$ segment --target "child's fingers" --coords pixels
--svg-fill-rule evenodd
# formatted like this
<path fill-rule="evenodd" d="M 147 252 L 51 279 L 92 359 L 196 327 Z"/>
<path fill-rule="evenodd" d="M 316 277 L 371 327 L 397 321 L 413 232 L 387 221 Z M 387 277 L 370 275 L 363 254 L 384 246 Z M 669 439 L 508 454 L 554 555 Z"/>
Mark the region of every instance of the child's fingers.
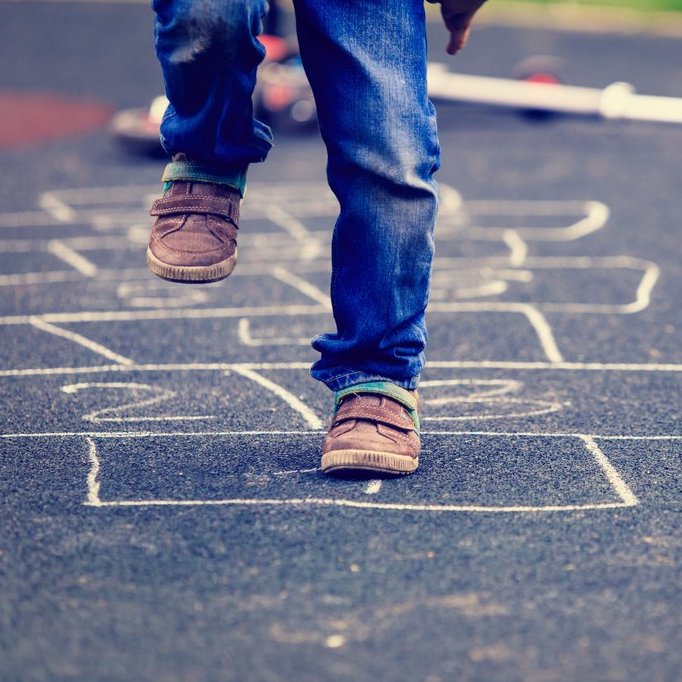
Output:
<path fill-rule="evenodd" d="M 473 17 L 473 13 L 462 13 L 453 15 L 448 17 L 444 17 L 445 24 L 450 33 L 450 39 L 446 49 L 448 54 L 454 55 L 465 46 L 469 36 L 471 28 L 471 24 Z"/>

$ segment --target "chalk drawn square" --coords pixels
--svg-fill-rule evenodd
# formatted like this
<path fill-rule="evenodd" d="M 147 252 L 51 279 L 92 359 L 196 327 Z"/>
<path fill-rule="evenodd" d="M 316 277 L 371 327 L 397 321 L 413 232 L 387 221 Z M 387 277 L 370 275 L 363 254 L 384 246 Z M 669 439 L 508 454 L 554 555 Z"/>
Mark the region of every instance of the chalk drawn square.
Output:
<path fill-rule="evenodd" d="M 209 434 L 192 436 L 87 438 L 91 466 L 87 478 L 88 506 L 203 506 L 208 505 L 329 507 L 434 512 L 543 512 L 606 509 L 634 506 L 638 501 L 593 439 L 586 437 L 543 437 L 462 435 L 456 438 L 431 435 L 425 438 L 421 467 L 415 476 L 383 480 L 359 480 L 324 476 L 318 469 L 321 434 L 246 434 L 226 435 Z"/>

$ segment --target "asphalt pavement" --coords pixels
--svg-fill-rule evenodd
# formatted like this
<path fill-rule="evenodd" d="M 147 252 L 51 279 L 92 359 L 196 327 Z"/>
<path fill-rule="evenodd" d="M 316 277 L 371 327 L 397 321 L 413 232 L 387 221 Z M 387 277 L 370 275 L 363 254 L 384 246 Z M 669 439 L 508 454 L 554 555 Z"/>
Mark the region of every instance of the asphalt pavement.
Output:
<path fill-rule="evenodd" d="M 240 237 L 240 265 L 225 283 L 190 288 L 154 279 L 144 265 L 148 203 L 159 193 L 163 159 L 139 157 L 114 144 L 104 123 L 110 111 L 147 104 L 162 88 L 151 40 L 151 11 L 141 3 L 0 2 L 0 291 L 2 428 L 0 435 L 0 680 L 463 681 L 682 680 L 682 479 L 680 411 L 682 270 L 679 243 L 681 126 L 558 117 L 538 122 L 488 107 L 444 104 L 437 107 L 443 152 L 442 193 L 429 320 L 428 366 L 423 376 L 423 455 L 418 473 L 401 479 L 330 478 L 319 473 L 319 448 L 331 406 L 330 393 L 308 377 L 312 335 L 331 329 L 328 245 L 337 205 L 324 184 L 324 149 L 316 133 L 281 134 L 267 163 L 252 169 Z M 530 54 L 554 54 L 566 82 L 597 87 L 625 80 L 647 94 L 682 95 L 682 47 L 677 39 L 652 36 L 541 31 L 485 26 L 453 63 L 464 73 L 504 76 Z M 432 59 L 445 62 L 443 31 L 430 25 Z"/>

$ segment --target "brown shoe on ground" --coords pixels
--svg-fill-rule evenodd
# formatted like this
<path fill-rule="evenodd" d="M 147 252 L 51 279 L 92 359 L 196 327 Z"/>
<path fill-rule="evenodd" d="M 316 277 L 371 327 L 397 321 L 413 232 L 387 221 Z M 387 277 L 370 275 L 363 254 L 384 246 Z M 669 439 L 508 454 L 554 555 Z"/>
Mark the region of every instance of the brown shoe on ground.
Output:
<path fill-rule="evenodd" d="M 237 261 L 237 235 L 239 215 L 240 197 L 239 191 L 227 185 L 177 180 L 172 182 L 162 198 L 155 201 L 150 212 L 156 219 L 152 227 L 147 252 L 147 266 L 154 274 L 166 280 L 188 283 L 204 283 L 213 282 L 226 278 L 233 270 Z"/>
<path fill-rule="evenodd" d="M 332 423 L 323 445 L 321 468 L 325 473 L 346 471 L 375 472 L 385 474 L 409 474 L 417 469 L 419 461 L 420 441 L 416 391 L 409 391 L 389 382 L 382 381 L 358 384 L 338 392 L 336 396 L 335 412 Z"/>

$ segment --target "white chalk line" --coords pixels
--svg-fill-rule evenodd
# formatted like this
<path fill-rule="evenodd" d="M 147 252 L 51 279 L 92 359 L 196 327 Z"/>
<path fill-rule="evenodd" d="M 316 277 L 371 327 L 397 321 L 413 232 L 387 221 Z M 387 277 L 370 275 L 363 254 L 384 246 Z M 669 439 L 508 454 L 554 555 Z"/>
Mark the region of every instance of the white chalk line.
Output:
<path fill-rule="evenodd" d="M 494 280 L 484 284 L 468 287 L 459 287 L 452 289 L 448 287 L 439 288 L 439 283 L 432 282 L 430 300 L 435 301 L 442 300 L 448 297 L 449 294 L 457 299 L 467 299 L 489 297 L 500 295 L 508 290 L 508 283 L 502 280 Z"/>
<path fill-rule="evenodd" d="M 506 395 L 522 388 L 523 382 L 512 379 L 458 379 L 447 379 L 425 380 L 420 382 L 419 387 L 421 389 L 427 388 L 459 386 L 474 387 L 477 389 L 474 393 L 468 395 L 467 398 L 475 398 L 479 399 L 497 396 Z M 443 399 L 423 399 L 419 401 L 429 404 L 439 404 Z M 449 402 L 451 398 L 444 399 Z"/>
<path fill-rule="evenodd" d="M 265 388 L 284 401 L 287 405 L 300 414 L 311 428 L 316 430 L 323 428 L 323 423 L 313 410 L 304 403 L 297 397 L 278 383 L 270 380 L 253 370 L 242 367 L 234 367 L 231 371 L 244 377 Z"/>
<path fill-rule="evenodd" d="M 325 432 L 321 430 L 314 431 L 292 430 L 259 430 L 255 429 L 240 431 L 187 431 L 165 432 L 143 431 L 78 431 L 19 433 L 12 433 L 0 434 L 0 438 L 9 440 L 16 439 L 64 438 L 87 437 L 105 439 L 143 439 L 181 437 L 193 438 L 271 436 L 275 437 L 284 436 L 319 436 Z"/>
<path fill-rule="evenodd" d="M 279 227 L 301 244 L 299 256 L 301 260 L 311 260 L 318 256 L 322 247 L 320 242 L 304 224 L 289 213 L 276 204 L 269 204 L 265 210 L 265 214 L 269 220 Z"/>
<path fill-rule="evenodd" d="M 523 264 L 534 269 L 630 269 L 646 272 L 653 265 L 657 265 L 652 261 L 626 255 L 613 255 L 611 256 L 529 256 Z"/>
<path fill-rule="evenodd" d="M 32 319 L 39 316 L 43 321 L 55 323 L 110 322 L 151 321 L 182 319 L 217 319 L 241 317 L 270 316 L 287 316 L 314 315 L 322 313 L 329 314 L 328 308 L 319 304 L 297 304 L 293 305 L 228 307 L 224 308 L 182 308 L 172 309 L 160 308 L 149 310 L 107 311 L 95 311 L 72 313 L 44 313 L 37 315 L 13 315 L 0 317 L 0 325 L 30 324 Z"/>
<path fill-rule="evenodd" d="M 525 283 L 529 283 L 533 281 L 534 277 L 533 272 L 527 269 L 512 269 L 495 267 L 493 268 L 484 267 L 475 269 L 484 274 L 490 273 L 490 275 L 503 278 L 506 280 L 510 280 Z"/>
<path fill-rule="evenodd" d="M 309 362 L 280 362 L 220 363 L 171 363 L 165 364 L 155 363 L 124 366 L 120 364 L 92 366 L 12 369 L 0 370 L 0 378 L 5 377 L 55 376 L 100 373 L 139 372 L 157 372 L 228 371 L 240 368 L 254 370 L 307 370 L 311 367 Z M 430 360 L 426 369 L 455 369 L 490 370 L 497 369 L 527 371 L 624 372 L 677 373 L 682 372 L 682 364 L 668 363 L 598 363 L 564 362 L 558 363 L 538 361 L 532 362 L 502 361 L 478 361 Z"/>
<path fill-rule="evenodd" d="M 560 403 L 534 399 L 512 398 L 471 399 L 463 398 L 459 400 L 452 398 L 450 399 L 442 399 L 441 405 L 448 404 L 490 406 L 499 410 L 480 414 L 462 414 L 454 416 L 421 416 L 421 422 L 436 422 L 440 423 L 462 421 L 487 421 L 495 419 L 528 418 L 558 412 L 565 406 Z M 508 412 L 499 411 L 502 406 L 517 406 L 527 408 Z"/>
<path fill-rule="evenodd" d="M 135 365 L 134 361 L 117 353 L 102 345 L 80 334 L 56 326 L 38 317 L 35 317 L 30 320 L 30 325 L 37 329 L 72 342 L 110 360 L 126 366 Z"/>
<path fill-rule="evenodd" d="M 552 328 L 542 313 L 535 307 L 531 305 L 525 305 L 519 310 L 524 314 L 535 331 L 542 348 L 547 358 L 550 362 L 559 363 L 565 361 L 557 345 Z"/>
<path fill-rule="evenodd" d="M 97 274 L 98 270 L 97 266 L 91 261 L 67 245 L 62 240 L 54 239 L 48 243 L 48 251 L 55 256 L 72 267 L 86 277 L 93 277 Z"/>
<path fill-rule="evenodd" d="M 0 239 L 0 253 L 34 253 L 38 251 L 46 251 L 47 249 L 41 242 L 31 239 Z"/>
<path fill-rule="evenodd" d="M 183 289 L 181 294 L 175 289 L 169 289 L 167 284 L 161 280 L 149 280 L 147 277 L 147 281 L 122 281 L 115 290 L 118 298 L 124 300 L 134 308 L 154 308 L 158 307 L 171 308 L 183 307 L 193 303 L 200 306 L 209 300 L 209 293 L 204 289 L 198 286 L 191 289 Z"/>
<path fill-rule="evenodd" d="M 76 212 L 69 206 L 60 199 L 52 192 L 43 192 L 39 197 L 39 206 L 47 213 L 57 221 L 63 223 L 72 222 L 76 220 L 77 216 Z"/>
<path fill-rule="evenodd" d="M 53 190 L 49 193 L 70 206 L 75 206 L 108 203 L 135 204 L 142 204 L 142 199 L 148 196 L 154 198 L 160 193 L 162 186 L 160 182 L 154 185 L 115 185 L 95 187 L 82 187 Z M 130 200 L 131 196 L 140 197 L 140 202 Z"/>
<path fill-rule="evenodd" d="M 609 510 L 634 506 L 623 502 L 562 505 L 530 506 L 493 506 L 471 505 L 434 505 L 424 504 L 367 502 L 333 498 L 309 498 L 272 499 L 244 498 L 205 500 L 131 500 L 84 502 L 84 506 L 101 507 L 189 506 L 315 506 L 340 507 L 394 511 L 488 513 L 537 513 Z"/>
<path fill-rule="evenodd" d="M 277 471 L 272 473 L 273 476 L 285 476 L 297 474 L 302 474 L 319 472 L 321 471 L 320 467 L 312 467 L 314 468 L 309 468 L 290 470 Z"/>
<path fill-rule="evenodd" d="M 276 430 L 182 431 L 166 432 L 144 431 L 63 431 L 2 433 L 0 438 L 8 440 L 22 439 L 74 438 L 83 437 L 106 439 L 194 438 L 217 438 L 255 436 L 273 436 L 318 437 L 327 432 L 322 429 L 317 430 Z M 583 439 L 587 438 L 602 441 L 631 441 L 640 442 L 677 441 L 682 440 L 682 434 L 635 435 L 625 434 L 588 434 L 577 432 L 523 432 L 452 430 L 422 430 L 421 434 L 428 437 L 461 436 L 519 438 L 542 438 L 555 439 L 576 438 Z"/>
<path fill-rule="evenodd" d="M 43 211 L 19 211 L 15 212 L 0 212 L 0 229 L 5 228 L 9 229 L 23 227 L 51 227 L 63 225 L 63 222 L 57 220 L 53 217 Z M 19 0 L 13 0 L 18 2 Z"/>
<path fill-rule="evenodd" d="M 598 201 L 577 202 L 573 201 L 537 201 L 476 200 L 464 202 L 463 212 L 469 217 L 477 215 L 488 216 L 507 216 L 560 217 L 578 213 L 585 214 L 583 218 L 566 227 L 554 227 L 550 228 L 520 227 L 514 228 L 521 238 L 527 241 L 539 241 L 562 242 L 575 241 L 603 228 L 609 220 L 610 211 L 607 205 Z M 493 226 L 489 227 L 467 226 L 462 233 L 468 235 L 483 234 L 490 231 L 499 233 L 501 237 L 507 228 Z"/>
<path fill-rule="evenodd" d="M 83 277 L 81 272 L 76 273 L 71 270 L 53 270 L 8 274 L 0 275 L 0 286 L 13 286 L 31 284 L 46 284 L 82 281 Z M 136 279 L 142 282 L 149 282 L 149 271 L 145 268 L 141 268 L 101 269 L 97 268 L 97 280 L 118 281 Z M 235 272 L 231 277 L 261 277 L 265 275 L 272 275 L 272 265 L 256 262 L 248 264 Z M 315 263 L 315 267 L 310 268 L 311 261 L 305 264 L 306 271 L 323 272 L 330 272 L 331 266 L 327 261 L 320 261 Z M 287 259 L 286 254 L 273 250 L 273 257 L 281 261 Z M 297 261 L 295 266 L 303 268 L 303 264 Z M 16 253 L 11 248 L 4 253 Z M 244 264 L 247 259 L 242 258 L 240 263 Z M 262 251 L 258 257 L 263 258 Z M 66 240 L 58 240 L 64 243 Z M 293 256 L 290 260 L 294 260 Z"/>
<path fill-rule="evenodd" d="M 136 210 L 132 211 L 128 210 L 106 209 L 88 209 L 79 211 L 80 221 L 86 223 L 94 230 L 99 233 L 108 232 L 121 232 L 129 235 L 132 228 L 136 228 L 144 224 L 148 226 L 149 216 L 147 210 Z"/>
<path fill-rule="evenodd" d="M 237 363 L 222 362 L 218 363 L 191 363 L 179 364 L 175 366 L 177 371 L 228 371 L 241 368 L 256 370 L 283 370 L 310 369 L 310 363 L 301 362 L 249 363 Z M 7 376 L 51 376 L 102 373 L 115 373 L 123 370 L 123 366 L 119 365 L 105 365 L 85 367 L 57 368 L 43 368 L 39 370 L 0 370 L 0 377 Z M 124 368 L 128 371 L 144 371 L 157 372 L 174 365 L 148 364 L 146 365 L 134 365 Z"/>
<path fill-rule="evenodd" d="M 429 307 L 430 312 L 463 312 L 476 313 L 485 312 L 516 313 L 524 315 L 534 330 L 546 358 L 552 363 L 562 363 L 564 359 L 559 349 L 551 327 L 544 316 L 534 305 L 521 303 L 477 302 L 434 302 Z"/>
<path fill-rule="evenodd" d="M 86 504 L 97 506 L 100 502 L 99 494 L 100 488 L 99 476 L 100 470 L 100 461 L 98 456 L 96 443 L 91 437 L 86 438 L 88 446 L 90 468 L 86 479 L 87 489 L 87 493 Z"/>
<path fill-rule="evenodd" d="M 0 253 L 34 253 L 42 251 L 49 251 L 49 244 L 53 241 L 58 241 L 71 249 L 78 251 L 106 251 L 136 248 L 146 242 L 139 241 L 132 245 L 129 237 L 104 237 L 99 235 L 95 237 L 88 236 L 64 237 L 51 240 L 45 243 L 35 239 L 20 238 L 14 239 L 0 239 Z M 144 230 L 146 235 L 149 230 Z"/>
<path fill-rule="evenodd" d="M 578 240 L 603 228 L 608 221 L 610 213 L 609 207 L 601 202 L 591 201 L 585 203 L 586 216 L 569 227 L 557 229 L 551 228 L 542 229 L 528 228 L 522 228 L 518 230 L 521 237 L 528 240 L 537 241 L 555 241 L 562 242 Z"/>
<path fill-rule="evenodd" d="M 34 272 L 6 275 L 0 275 L 0 286 L 11 286 L 9 287 L 28 285 L 78 282 L 83 280 L 83 274 L 70 270 L 68 271 Z"/>
<path fill-rule="evenodd" d="M 310 345 L 310 339 L 301 337 L 276 337 L 256 338 L 252 337 L 250 329 L 250 321 L 247 317 L 239 320 L 237 333 L 240 342 L 246 346 L 251 347 L 278 346 L 290 346 L 294 345 L 301 346 L 306 346 Z"/>
<path fill-rule="evenodd" d="M 363 492 L 367 495 L 372 495 L 376 494 L 381 490 L 383 482 L 381 479 L 373 479 L 368 482 Z"/>
<path fill-rule="evenodd" d="M 651 293 L 660 276 L 660 268 L 655 264 L 651 264 L 645 273 L 636 292 L 635 301 L 627 307 L 626 313 L 634 313 L 642 311 L 650 305 L 650 301 Z"/>
<path fill-rule="evenodd" d="M 306 280 L 301 278 L 280 266 L 272 268 L 271 274 L 274 278 L 294 288 L 301 293 L 315 302 L 327 308 L 328 312 L 332 310 L 331 298 L 327 294 Z"/>
<path fill-rule="evenodd" d="M 155 417 L 151 416 L 141 417 L 111 418 L 87 419 L 92 415 L 84 415 L 84 419 L 98 423 L 111 422 L 120 423 L 165 422 L 203 421 L 216 419 L 216 415 L 193 415 L 171 416 L 161 416 Z"/>
<path fill-rule="evenodd" d="M 509 260 L 509 264 L 514 267 L 519 267 L 523 266 L 527 256 L 528 250 L 528 244 L 522 239 L 517 230 L 509 229 L 504 232 L 502 237 L 504 242 L 510 249 Z"/>
<path fill-rule="evenodd" d="M 682 364 L 676 363 L 614 363 L 592 362 L 580 362 L 506 361 L 481 361 L 433 360 L 428 362 L 428 368 L 441 369 L 500 369 L 525 371 L 546 370 L 600 372 L 598 371 L 629 372 L 682 372 Z"/>
<path fill-rule="evenodd" d="M 77 282 L 83 282 L 83 274 L 71 270 L 56 270 L 50 271 L 19 273 L 7 275 L 0 275 L 0 286 L 10 286 L 30 284 L 43 284 Z M 112 281 L 119 282 L 126 279 L 136 279 L 149 282 L 149 271 L 145 268 L 127 268 L 123 269 L 98 269 L 97 281 Z"/>
<path fill-rule="evenodd" d="M 632 491 L 622 478 L 592 437 L 584 436 L 581 439 L 590 453 L 594 456 L 595 460 L 602 470 L 611 485 L 626 506 L 634 506 L 638 504 L 638 500 Z"/>

